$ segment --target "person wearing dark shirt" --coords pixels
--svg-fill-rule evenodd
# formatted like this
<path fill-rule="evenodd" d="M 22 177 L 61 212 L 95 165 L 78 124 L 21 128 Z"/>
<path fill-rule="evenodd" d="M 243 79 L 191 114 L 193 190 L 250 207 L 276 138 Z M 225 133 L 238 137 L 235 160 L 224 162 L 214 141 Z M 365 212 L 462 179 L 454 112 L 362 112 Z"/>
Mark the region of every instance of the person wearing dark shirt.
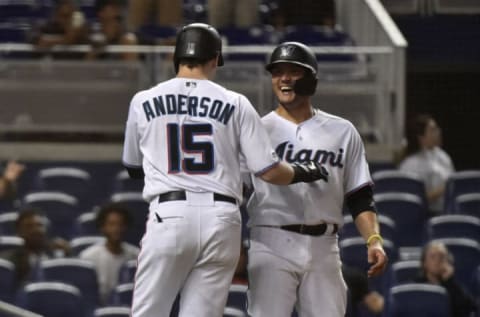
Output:
<path fill-rule="evenodd" d="M 96 59 L 108 59 L 131 60 L 137 60 L 138 56 L 137 52 L 128 52 L 109 54 L 103 51 L 103 48 L 108 45 L 134 45 L 138 44 L 137 38 L 134 33 L 126 31 L 122 3 L 118 0 L 97 0 L 95 6 L 97 18 L 97 22 L 92 25 L 90 32 L 90 43 L 94 49 L 87 54 L 87 59 L 91 60 Z"/>
<path fill-rule="evenodd" d="M 73 0 L 58 0 L 53 10 L 51 18 L 43 25 L 32 34 L 32 43 L 41 51 L 48 51 L 53 47 L 59 45 L 71 45 L 86 44 L 87 40 L 88 30 L 83 13 L 77 9 Z M 52 57 L 62 59 L 78 59 L 83 57 L 85 53 L 75 52 L 56 52 L 50 54 Z"/>
<path fill-rule="evenodd" d="M 359 269 L 343 264 L 342 267 L 342 271 L 343 277 L 347 285 L 350 297 L 349 301 L 350 307 L 347 307 L 347 316 L 354 317 L 360 315 L 359 308 L 362 306 L 374 316 L 380 316 L 384 308 L 384 297 L 376 291 L 369 288 L 367 275 Z"/>
<path fill-rule="evenodd" d="M 422 283 L 428 283 L 443 286 L 446 290 L 450 299 L 451 315 L 453 317 L 466 317 L 470 316 L 470 313 L 475 311 L 476 305 L 471 295 L 467 293 L 465 289 L 454 279 L 454 260 L 444 243 L 436 241 L 432 241 L 425 246 L 422 252 L 421 259 L 421 270 L 419 276 L 415 278 L 415 282 Z"/>
<path fill-rule="evenodd" d="M 14 264 L 16 273 L 16 283 L 18 288 L 28 281 L 37 279 L 39 265 L 42 260 L 57 257 L 62 257 L 70 254 L 70 248 L 68 242 L 60 238 L 50 239 L 47 234 L 47 220 L 40 210 L 32 208 L 28 208 L 20 211 L 16 224 L 17 235 L 25 241 L 22 247 L 4 251 L 0 254 L 0 258 L 6 259 Z"/>

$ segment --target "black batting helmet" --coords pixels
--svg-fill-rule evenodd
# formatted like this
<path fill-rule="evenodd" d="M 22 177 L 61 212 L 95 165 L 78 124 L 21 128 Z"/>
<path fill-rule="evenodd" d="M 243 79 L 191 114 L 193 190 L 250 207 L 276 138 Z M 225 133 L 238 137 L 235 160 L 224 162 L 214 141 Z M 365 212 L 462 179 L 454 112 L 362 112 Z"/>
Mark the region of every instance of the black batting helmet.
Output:
<path fill-rule="evenodd" d="M 183 58 L 189 58 L 201 60 L 208 60 L 213 58 L 218 55 L 219 57 L 217 66 L 223 66 L 222 45 L 222 40 L 217 30 L 213 27 L 207 24 L 201 23 L 193 23 L 183 27 L 177 34 L 174 55 L 174 61 L 175 71 L 178 72 L 179 60 Z"/>
<path fill-rule="evenodd" d="M 266 70 L 270 72 L 277 63 L 289 63 L 297 65 L 307 69 L 305 76 L 298 80 L 295 85 L 294 90 L 298 95 L 314 95 L 318 81 L 317 76 L 318 66 L 316 56 L 310 48 L 299 42 L 284 42 L 277 46 L 271 54 L 269 62 L 266 66 Z"/>

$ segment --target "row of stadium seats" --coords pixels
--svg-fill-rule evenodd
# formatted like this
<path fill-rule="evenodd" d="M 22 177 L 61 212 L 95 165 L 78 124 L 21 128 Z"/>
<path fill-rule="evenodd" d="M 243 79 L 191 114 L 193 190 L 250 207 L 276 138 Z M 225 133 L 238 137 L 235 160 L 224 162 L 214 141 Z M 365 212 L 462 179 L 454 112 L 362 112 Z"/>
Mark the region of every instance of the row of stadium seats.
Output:
<path fill-rule="evenodd" d="M 13 266 L 8 261 L 0 260 L 0 299 L 32 310 L 50 317 L 57 317 L 56 313 L 48 311 L 52 305 L 45 307 L 40 303 L 51 303 L 48 296 L 56 296 L 72 298 L 58 304 L 66 304 L 70 302 L 81 302 L 83 310 L 76 311 L 73 316 L 90 317 L 93 311 L 96 317 L 99 309 L 110 310 L 97 304 L 98 289 L 96 273 L 92 265 L 87 261 L 74 258 L 60 258 L 56 259 L 45 260 L 41 263 L 38 275 L 16 295 L 14 291 L 14 275 Z M 387 316 L 394 316 L 389 314 L 393 310 L 402 309 L 396 306 L 397 294 L 403 294 L 407 291 L 422 294 L 425 288 L 431 288 L 420 284 L 410 284 L 419 273 L 420 261 L 396 261 L 387 241 L 386 245 L 392 264 L 384 275 L 371 281 L 375 289 L 387 296 Z M 443 239 L 449 249 L 459 261 L 456 261 L 456 274 L 459 281 L 470 289 L 475 296 L 480 296 L 480 249 L 476 254 L 468 253 L 466 249 L 462 249 L 461 239 Z M 137 263 L 135 259 L 125 263 L 120 271 L 117 286 L 111 295 L 110 301 L 105 305 L 112 307 L 130 307 L 132 299 L 134 278 Z M 246 313 L 246 285 L 232 284 L 230 289 L 227 306 Z M 341 243 L 343 261 L 350 265 L 360 265 L 363 270 L 366 266 L 351 259 L 358 258 L 364 248 L 363 240 L 357 247 L 349 240 L 348 243 Z M 416 307 L 420 299 L 414 297 L 410 304 Z M 428 306 L 427 310 L 434 309 L 429 302 L 421 302 Z M 466 258 L 471 265 L 466 272 L 467 265 L 463 264 Z M 414 317 L 425 311 L 416 309 Z M 67 309 L 61 305 L 55 305 L 57 309 Z M 43 301 L 35 301 L 43 297 Z"/>
<path fill-rule="evenodd" d="M 28 206 L 42 209 L 50 222 L 50 234 L 68 239 L 78 236 L 91 235 L 94 231 L 95 207 L 107 202 L 123 203 L 132 213 L 134 222 L 128 240 L 137 244 L 141 236 L 148 211 L 148 205 L 142 198 L 141 192 L 144 182 L 130 179 L 125 170 L 118 170 L 107 176 L 103 174 L 98 175 L 85 169 L 69 166 L 40 168 L 36 172 L 25 175 L 21 181 L 30 185 L 19 193 L 20 199 L 13 204 L 0 204 L 0 228 L 4 227 L 3 234 L 9 234 L 8 224 L 13 222 L 19 209 Z M 394 222 L 398 232 L 411 232 L 394 241 L 400 246 L 418 246 L 425 235 L 424 228 L 430 216 L 424 192 L 424 185 L 416 176 L 393 170 L 384 170 L 373 174 L 375 185 L 375 200 L 380 214 L 388 217 Z M 448 181 L 445 199 L 447 208 L 445 214 L 464 214 L 480 218 L 480 171 L 464 171 L 453 174 Z M 243 209 L 243 215 L 246 223 L 246 214 Z"/>

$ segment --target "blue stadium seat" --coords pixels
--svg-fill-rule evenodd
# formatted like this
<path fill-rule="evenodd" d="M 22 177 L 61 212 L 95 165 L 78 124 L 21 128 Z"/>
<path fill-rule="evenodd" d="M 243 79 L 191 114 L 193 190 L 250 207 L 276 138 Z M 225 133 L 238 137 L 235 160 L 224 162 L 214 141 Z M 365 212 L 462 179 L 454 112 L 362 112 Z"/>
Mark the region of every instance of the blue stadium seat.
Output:
<path fill-rule="evenodd" d="M 127 283 L 123 284 L 120 284 L 116 286 L 112 293 L 111 301 L 110 305 L 122 306 L 126 306 L 130 307 L 132 303 L 134 284 L 135 283 Z"/>
<path fill-rule="evenodd" d="M 384 215 L 378 215 L 378 221 L 380 226 L 380 230 L 383 238 L 391 241 L 396 244 L 397 235 L 395 223 L 392 219 Z M 344 224 L 339 233 L 339 238 L 342 240 L 346 238 L 360 237 L 360 235 L 353 220 L 351 215 L 344 215 Z"/>
<path fill-rule="evenodd" d="M 458 215 L 443 215 L 430 218 L 427 223 L 427 230 L 428 240 L 443 238 L 467 238 L 472 239 L 480 243 L 480 219 L 469 215 Z"/>
<path fill-rule="evenodd" d="M 393 317 L 450 317 L 450 312 L 449 299 L 445 288 L 437 285 L 415 283 L 413 284 L 406 284 L 395 286 L 391 288 L 387 305 L 387 312 L 386 316 Z"/>
<path fill-rule="evenodd" d="M 472 239 L 458 238 L 445 238 L 441 239 L 436 239 L 432 241 L 439 241 L 444 243 L 451 254 L 453 255 L 455 263 L 455 276 L 462 285 L 472 292 L 474 288 L 472 279 L 472 275 L 480 262 L 480 243 Z"/>
<path fill-rule="evenodd" d="M 43 0 L 5 0 L 0 2 L 0 21 L 20 21 L 34 23 L 37 21 L 47 20 L 49 16 L 52 9 L 52 2 Z"/>
<path fill-rule="evenodd" d="M 281 41 L 294 41 L 301 42 L 309 46 L 352 46 L 355 44 L 348 34 L 339 29 L 315 25 L 297 25 L 293 26 L 288 26 L 285 30 Z M 355 54 L 317 54 L 317 58 L 319 61 L 340 62 L 350 62 L 357 61 L 359 57 Z"/>
<path fill-rule="evenodd" d="M 78 199 L 73 196 L 60 192 L 39 191 L 31 193 L 24 196 L 23 201 L 23 205 L 39 208 L 44 214 L 50 222 L 49 232 L 52 237 L 58 236 L 69 240 L 74 235 L 74 222 L 78 214 L 79 207 L 78 203 Z"/>
<path fill-rule="evenodd" d="M 341 260 L 347 265 L 361 270 L 366 272 L 370 266 L 367 260 L 367 255 L 364 238 L 360 237 L 354 238 L 347 238 L 339 242 Z M 389 285 L 388 272 L 383 273 L 385 274 L 376 277 L 370 278 L 369 281 L 374 289 L 382 293 L 385 292 Z M 383 247 L 391 263 L 395 262 L 398 257 L 398 250 L 392 242 L 388 240 L 384 240 Z M 386 270 L 389 270 L 388 266 Z"/>
<path fill-rule="evenodd" d="M 130 212 L 133 219 L 133 224 L 127 232 L 126 241 L 134 245 L 138 246 L 141 239 L 145 231 L 145 223 L 146 223 L 149 211 L 149 204 L 143 200 L 141 192 L 121 192 L 115 193 L 110 197 L 111 202 L 120 203 L 126 207 Z"/>
<path fill-rule="evenodd" d="M 207 2 L 204 0 L 183 0 L 183 16 L 186 23 L 203 22 L 208 23 L 207 19 L 208 13 Z"/>
<path fill-rule="evenodd" d="M 244 312 L 246 312 L 247 306 L 247 292 L 248 286 L 246 285 L 236 284 L 232 284 L 230 287 L 228 295 L 227 302 L 226 306 L 239 309 L 240 310 Z"/>
<path fill-rule="evenodd" d="M 64 283 L 56 282 L 37 282 L 28 284 L 19 292 L 18 302 L 19 306 L 44 316 L 53 317 L 85 317 L 82 302 L 82 296 L 78 288 Z"/>
<path fill-rule="evenodd" d="M 97 243 L 101 243 L 105 241 L 105 237 L 101 236 L 84 236 L 80 237 L 74 238 L 70 240 L 70 245 L 72 252 L 75 256 L 77 256 L 84 250 L 90 246 Z"/>
<path fill-rule="evenodd" d="M 95 6 L 96 0 L 76 0 L 76 3 L 78 7 L 83 13 L 88 21 L 93 21 L 97 18 L 95 10 Z"/>
<path fill-rule="evenodd" d="M 424 181 L 416 175 L 412 173 L 405 172 L 397 170 L 381 170 L 383 171 L 378 171 L 372 174 L 372 179 L 374 183 L 374 193 L 399 192 L 403 192 L 413 194 L 421 197 L 427 207 L 426 191 Z"/>
<path fill-rule="evenodd" d="M 142 192 L 144 187 L 144 180 L 142 179 L 133 179 L 131 178 L 126 170 L 120 170 L 115 176 L 113 182 L 113 188 L 112 193 L 119 192 Z"/>
<path fill-rule="evenodd" d="M 0 215 L 0 235 L 12 235 L 10 236 L 16 235 L 16 231 L 15 224 L 18 217 L 18 212 L 9 212 L 1 214 Z"/>
<path fill-rule="evenodd" d="M 75 237 L 88 236 L 97 236 L 101 235 L 101 234 L 96 225 L 97 211 L 93 211 L 89 212 L 83 213 L 76 218 L 74 226 L 75 226 Z"/>
<path fill-rule="evenodd" d="M 152 45 L 164 43 L 176 38 L 177 27 L 167 26 L 162 26 L 154 24 L 148 24 L 140 27 L 136 32 L 138 38 L 140 43 Z"/>
<path fill-rule="evenodd" d="M 118 284 L 134 283 L 134 280 L 137 267 L 137 260 L 129 260 L 122 264 L 120 268 L 119 273 Z"/>
<path fill-rule="evenodd" d="M 87 313 L 92 313 L 94 309 L 99 303 L 99 290 L 97 274 L 95 267 L 91 262 L 74 258 L 59 258 L 57 259 L 50 259 L 42 261 L 41 264 L 42 276 L 45 281 L 57 282 L 61 282 L 72 285 L 79 289 L 82 296 L 83 304 Z"/>
<path fill-rule="evenodd" d="M 49 168 L 39 169 L 37 176 L 37 184 L 40 191 L 49 191 L 62 192 L 71 195 L 77 199 L 80 209 L 86 210 L 92 207 L 94 203 L 91 199 L 93 193 L 89 192 L 93 187 L 91 174 L 87 171 L 76 167 L 51 167 Z"/>
<path fill-rule="evenodd" d="M 455 200 L 456 209 L 457 213 L 462 214 L 471 215 L 480 218 L 480 193 L 470 193 L 466 194 L 462 194 L 457 196 Z"/>
<path fill-rule="evenodd" d="M 473 193 L 480 193 L 480 170 L 470 170 L 468 171 L 464 171 L 456 172 L 451 175 L 447 181 L 444 198 L 445 200 L 445 210 L 448 212 L 455 212 L 455 202 L 457 197 L 462 194 Z"/>
<path fill-rule="evenodd" d="M 231 26 L 219 29 L 219 33 L 225 38 L 229 46 L 256 45 L 263 45 L 274 44 L 273 41 L 274 30 L 272 26 L 266 25 L 258 25 L 247 28 L 242 28 Z M 232 60 L 246 60 L 261 61 L 263 62 L 267 59 L 265 54 L 252 53 L 248 54 L 232 54 L 224 51 L 223 55 L 225 59 Z"/>
<path fill-rule="evenodd" d="M 24 245 L 24 240 L 21 238 L 17 236 L 0 236 L 0 252 L 3 251 L 10 250 L 21 247 Z"/>
<path fill-rule="evenodd" d="M 94 313 L 93 317 L 129 317 L 130 315 L 130 309 L 129 307 L 117 306 L 106 306 L 108 307 L 97 308 L 94 312 Z"/>
<path fill-rule="evenodd" d="M 22 24 L 13 23 L 9 22 L 0 23 L 0 43 L 27 43 L 27 32 L 29 31 L 29 27 Z M 1 13 L 1 6 L 0 11 Z"/>
<path fill-rule="evenodd" d="M 12 302 L 14 299 L 13 295 L 15 291 L 16 285 L 16 274 L 14 264 L 9 261 L 0 258 L 0 301 Z"/>
<path fill-rule="evenodd" d="M 418 275 L 420 271 L 420 261 L 412 260 L 408 260 L 404 261 L 398 261 L 393 263 L 390 271 L 390 275 L 389 284 L 392 286 L 400 285 L 401 284 L 412 283 Z"/>
<path fill-rule="evenodd" d="M 399 232 L 397 242 L 399 247 L 414 246 L 419 246 L 422 242 L 422 236 L 427 216 L 427 212 L 422 200 L 419 196 L 407 193 L 391 192 L 389 193 L 385 193 L 375 194 L 374 197 L 379 215 L 385 215 L 392 219 L 395 223 L 397 232 Z"/>

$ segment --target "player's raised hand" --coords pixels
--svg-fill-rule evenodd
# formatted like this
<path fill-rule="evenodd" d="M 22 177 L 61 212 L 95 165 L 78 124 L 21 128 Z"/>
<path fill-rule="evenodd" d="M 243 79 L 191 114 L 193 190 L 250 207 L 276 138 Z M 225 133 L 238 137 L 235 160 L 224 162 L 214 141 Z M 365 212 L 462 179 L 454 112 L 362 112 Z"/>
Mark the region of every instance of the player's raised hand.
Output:
<path fill-rule="evenodd" d="M 295 172 L 294 177 L 291 184 L 301 182 L 313 182 L 319 180 L 323 180 L 328 183 L 328 176 L 329 174 L 325 167 L 319 163 L 314 161 L 309 161 L 304 163 L 293 163 L 292 166 Z"/>

